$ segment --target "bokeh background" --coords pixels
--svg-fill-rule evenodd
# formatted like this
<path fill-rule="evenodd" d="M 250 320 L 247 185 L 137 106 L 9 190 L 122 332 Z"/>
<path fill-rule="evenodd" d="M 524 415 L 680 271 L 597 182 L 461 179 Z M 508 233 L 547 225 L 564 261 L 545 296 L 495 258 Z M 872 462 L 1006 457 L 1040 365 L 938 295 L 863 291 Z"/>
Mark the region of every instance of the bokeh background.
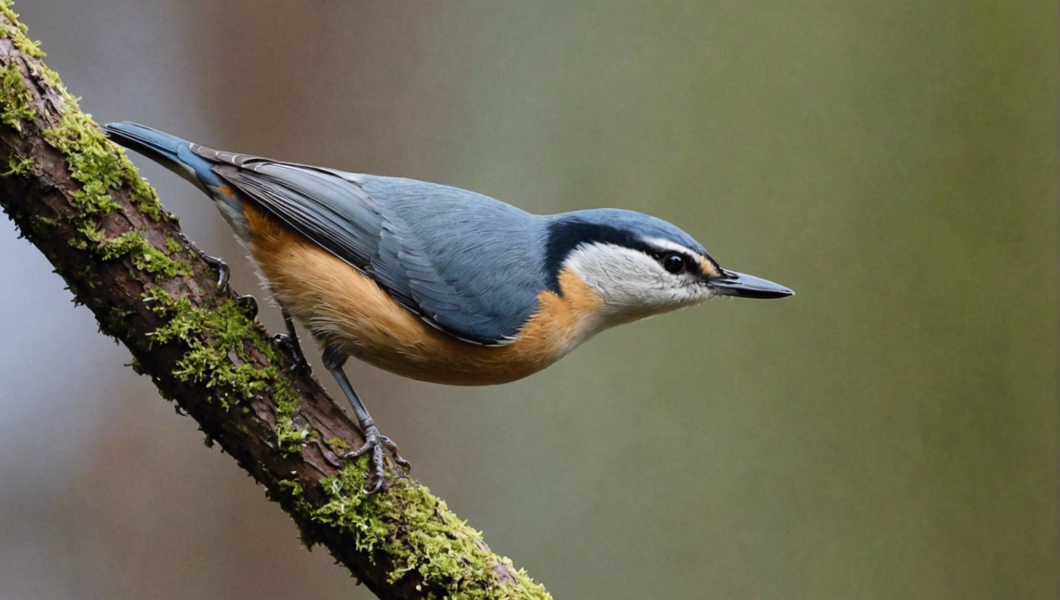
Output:
<path fill-rule="evenodd" d="M 137 120 L 215 147 L 371 173 L 407 176 L 472 189 L 541 213 L 607 205 L 645 211 L 675 222 L 701 240 L 725 266 L 778 281 L 798 291 L 792 300 L 720 302 L 607 332 L 544 373 L 501 388 L 459 389 L 409 382 L 356 363 L 347 369 L 378 421 L 415 464 L 414 474 L 559 598 L 1056 598 L 1058 594 L 1058 79 L 1056 4 L 1042 1 L 814 2 L 375 2 L 261 0 L 40 0 L 16 6 L 67 85 L 98 121 Z M 128 353 L 100 334 L 41 256 L 0 219 L 0 598 L 369 598 L 325 552 L 302 550 L 293 525 L 243 472 L 127 367 Z M 211 203 L 176 176 L 134 156 L 194 241 L 233 264 L 235 289 L 260 294 L 259 285 Z M 262 319 L 276 331 L 279 317 L 271 310 Z"/>

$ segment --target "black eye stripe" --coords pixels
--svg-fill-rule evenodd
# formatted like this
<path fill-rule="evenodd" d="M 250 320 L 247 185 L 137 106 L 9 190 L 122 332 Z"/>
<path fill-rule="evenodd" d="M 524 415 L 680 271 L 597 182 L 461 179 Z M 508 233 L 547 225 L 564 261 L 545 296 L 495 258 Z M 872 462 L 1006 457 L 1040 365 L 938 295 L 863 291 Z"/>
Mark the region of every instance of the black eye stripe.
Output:
<path fill-rule="evenodd" d="M 666 270 L 673 274 L 678 274 L 684 272 L 689 272 L 702 275 L 698 260 L 693 257 L 681 252 L 670 250 L 662 250 L 650 247 L 644 247 L 639 249 L 654 259 Z M 680 260 L 680 265 L 675 261 Z"/>

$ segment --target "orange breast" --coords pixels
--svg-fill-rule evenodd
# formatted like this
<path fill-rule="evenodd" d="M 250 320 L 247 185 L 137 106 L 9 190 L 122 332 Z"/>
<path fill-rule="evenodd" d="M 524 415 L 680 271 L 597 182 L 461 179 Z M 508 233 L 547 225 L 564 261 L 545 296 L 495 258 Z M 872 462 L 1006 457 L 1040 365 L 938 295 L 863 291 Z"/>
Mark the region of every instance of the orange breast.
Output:
<path fill-rule="evenodd" d="M 396 303 L 377 283 L 246 200 L 243 207 L 251 234 L 249 249 L 277 300 L 296 318 L 308 326 L 317 338 L 354 357 L 400 375 L 418 380 L 455 385 L 492 385 L 517 380 L 549 366 L 586 339 L 594 328 L 601 301 L 573 272 L 565 271 L 560 278 L 562 297 L 546 290 L 538 296 L 538 309 L 519 332 L 517 340 L 505 346 L 489 347 L 463 342 L 426 324 L 420 317 Z"/>

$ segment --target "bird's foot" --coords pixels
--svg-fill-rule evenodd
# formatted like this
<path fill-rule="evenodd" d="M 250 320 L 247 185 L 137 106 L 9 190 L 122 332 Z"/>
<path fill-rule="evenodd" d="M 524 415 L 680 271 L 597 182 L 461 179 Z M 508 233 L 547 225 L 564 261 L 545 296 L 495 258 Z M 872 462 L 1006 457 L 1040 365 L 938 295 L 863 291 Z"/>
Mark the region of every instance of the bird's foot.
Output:
<path fill-rule="evenodd" d="M 216 285 L 217 290 L 223 289 L 228 283 L 230 275 L 230 270 L 226 263 L 221 259 L 204 253 L 199 250 L 199 255 L 206 264 L 218 271 L 218 279 Z"/>
<path fill-rule="evenodd" d="M 258 305 L 256 299 L 250 295 L 245 295 L 237 297 L 236 301 L 237 305 L 241 308 L 248 319 L 252 320 L 258 315 Z"/>
<path fill-rule="evenodd" d="M 218 277 L 216 285 L 217 291 L 222 289 L 229 283 L 230 270 L 226 263 L 220 258 L 207 254 L 193 244 L 185 237 L 181 233 L 181 237 L 186 244 L 188 249 L 197 256 L 210 267 L 218 271 Z"/>
<path fill-rule="evenodd" d="M 366 495 L 373 495 L 382 489 L 385 482 L 385 451 L 389 452 L 394 463 L 407 472 L 411 467 L 410 463 L 400 456 L 398 447 L 387 436 L 381 435 L 374 425 L 370 424 L 363 428 L 365 443 L 361 448 L 344 456 L 342 460 L 350 460 L 366 454 L 371 453 L 370 470 L 368 480 L 370 487 Z"/>
<path fill-rule="evenodd" d="M 308 363 L 302 352 L 300 345 L 297 339 L 288 334 L 278 333 L 273 336 L 273 341 L 279 346 L 281 350 L 293 360 L 292 371 L 296 373 L 304 373 L 308 372 L 310 368 Z"/>

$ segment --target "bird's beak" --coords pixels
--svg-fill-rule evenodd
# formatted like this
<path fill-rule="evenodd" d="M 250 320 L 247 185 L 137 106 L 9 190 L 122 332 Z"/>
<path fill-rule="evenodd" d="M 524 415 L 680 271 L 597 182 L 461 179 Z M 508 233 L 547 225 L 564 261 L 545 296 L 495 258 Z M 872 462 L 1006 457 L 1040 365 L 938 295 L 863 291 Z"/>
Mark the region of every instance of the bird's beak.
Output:
<path fill-rule="evenodd" d="M 753 276 L 721 269 L 721 277 L 707 279 L 706 284 L 714 290 L 715 294 L 757 299 L 771 299 L 787 297 L 795 293 L 791 290 L 778 284 Z"/>

